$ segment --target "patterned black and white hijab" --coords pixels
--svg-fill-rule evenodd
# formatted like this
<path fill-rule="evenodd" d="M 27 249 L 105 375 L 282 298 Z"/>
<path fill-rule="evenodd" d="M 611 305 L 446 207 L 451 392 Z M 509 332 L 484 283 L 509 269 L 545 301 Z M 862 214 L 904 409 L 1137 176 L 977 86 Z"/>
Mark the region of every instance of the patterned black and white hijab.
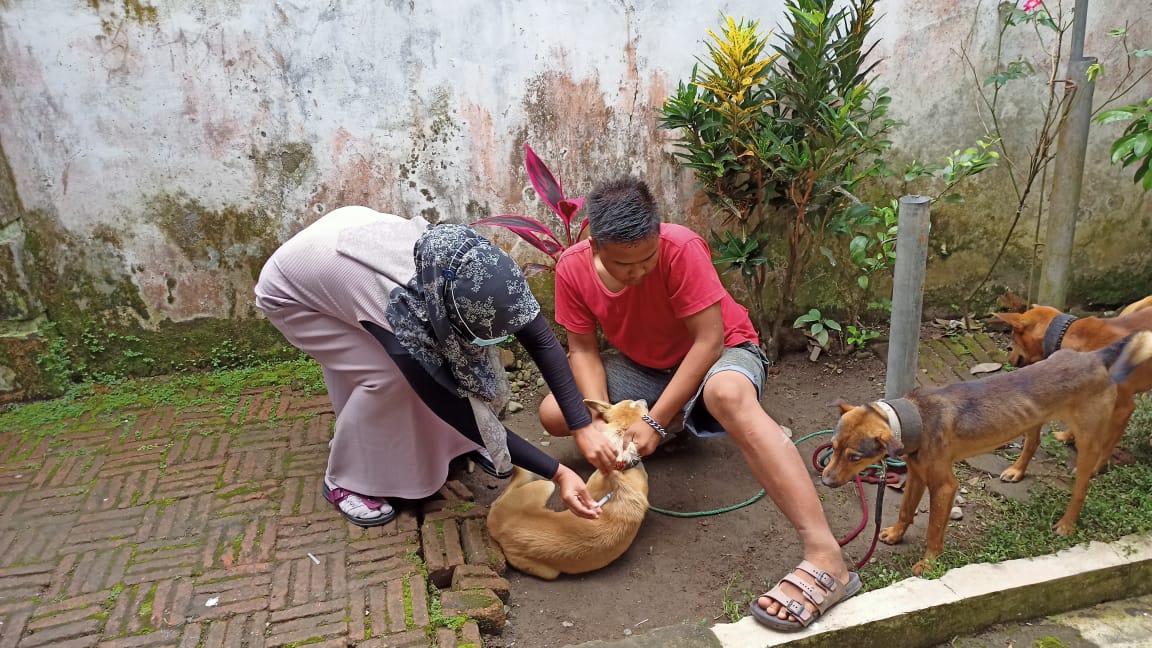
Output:
<path fill-rule="evenodd" d="M 393 291 L 387 313 L 394 335 L 440 384 L 461 396 L 474 396 L 491 403 L 498 395 L 498 351 L 495 346 L 484 347 L 471 344 L 472 337 L 492 339 L 510 336 L 537 317 L 541 309 L 518 266 L 505 252 L 467 226 L 446 224 L 429 227 L 414 245 L 415 276 L 406 285 Z"/>
<path fill-rule="evenodd" d="M 487 450 L 499 472 L 511 469 L 505 430 L 489 406 L 507 391 L 497 346 L 476 346 L 471 340 L 501 338 L 514 334 L 538 316 L 540 308 L 522 272 L 513 260 L 499 248 L 465 225 L 445 224 L 429 227 L 414 245 L 415 275 L 408 283 L 393 290 L 386 315 L 397 340 L 440 384 L 452 392 L 469 399 Z"/>

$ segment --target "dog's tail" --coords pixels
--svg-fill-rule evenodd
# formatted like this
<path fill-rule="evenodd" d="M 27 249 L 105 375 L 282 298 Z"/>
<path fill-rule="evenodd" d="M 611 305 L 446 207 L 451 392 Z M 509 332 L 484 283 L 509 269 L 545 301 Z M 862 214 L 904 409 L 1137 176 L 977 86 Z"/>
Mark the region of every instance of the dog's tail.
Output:
<path fill-rule="evenodd" d="M 1109 369 L 1110 377 L 1113 382 L 1117 384 L 1124 382 L 1131 375 L 1133 371 L 1145 362 L 1152 358 L 1152 331 L 1139 331 L 1099 351 L 1101 359 Z"/>

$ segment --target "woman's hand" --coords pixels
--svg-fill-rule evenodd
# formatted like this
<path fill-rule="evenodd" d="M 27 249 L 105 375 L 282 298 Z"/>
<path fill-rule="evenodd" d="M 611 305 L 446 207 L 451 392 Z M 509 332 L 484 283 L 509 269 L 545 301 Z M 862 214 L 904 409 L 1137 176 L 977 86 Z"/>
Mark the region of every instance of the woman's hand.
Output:
<path fill-rule="evenodd" d="M 616 468 L 617 449 L 602 430 L 605 422 L 600 419 L 594 419 L 592 424 L 580 429 L 572 431 L 572 435 L 582 455 L 595 467 L 603 473 L 607 474 Z"/>
<path fill-rule="evenodd" d="M 592 499 L 582 478 L 572 470 L 561 464 L 552 480 L 558 488 L 562 502 L 572 513 L 580 517 L 591 519 L 598 518 L 602 508 Z"/>

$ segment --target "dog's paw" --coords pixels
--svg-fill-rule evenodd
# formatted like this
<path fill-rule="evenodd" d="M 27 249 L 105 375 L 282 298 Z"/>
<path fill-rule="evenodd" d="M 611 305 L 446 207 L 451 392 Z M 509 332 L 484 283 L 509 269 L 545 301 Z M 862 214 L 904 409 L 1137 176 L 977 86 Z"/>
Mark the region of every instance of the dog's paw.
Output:
<path fill-rule="evenodd" d="M 1066 521 L 1062 519 L 1057 522 L 1053 529 L 1055 535 L 1063 537 L 1071 535 L 1075 530 L 1075 523 Z"/>
<path fill-rule="evenodd" d="M 1075 437 L 1072 431 L 1068 430 L 1057 430 L 1052 433 L 1054 438 L 1058 441 L 1067 444 L 1075 442 Z"/>
<path fill-rule="evenodd" d="M 1012 483 L 1019 482 L 1024 477 L 1025 471 L 1013 467 L 1009 467 L 1002 472 L 999 477 L 1001 481 Z"/>
<path fill-rule="evenodd" d="M 887 544 L 896 544 L 901 542 L 904 534 L 904 529 L 899 529 L 895 526 L 893 526 L 882 529 L 879 535 L 879 539 Z"/>
<path fill-rule="evenodd" d="M 928 559 L 923 559 L 914 564 L 912 571 L 913 576 L 921 576 L 923 573 L 931 568 L 932 562 Z"/>

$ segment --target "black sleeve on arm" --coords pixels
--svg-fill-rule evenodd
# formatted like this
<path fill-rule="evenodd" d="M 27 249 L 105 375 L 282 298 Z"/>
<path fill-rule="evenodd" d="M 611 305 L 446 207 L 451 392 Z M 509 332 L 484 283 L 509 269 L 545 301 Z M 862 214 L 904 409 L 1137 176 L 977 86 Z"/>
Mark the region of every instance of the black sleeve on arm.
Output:
<path fill-rule="evenodd" d="M 468 399 L 451 392 L 438 383 L 423 367 L 396 339 L 392 333 L 374 323 L 365 321 L 360 324 L 379 341 L 405 377 L 412 388 L 430 410 L 468 439 L 483 447 L 484 444 Z M 506 428 L 507 443 L 513 464 L 548 479 L 554 477 L 559 467 L 559 462 Z"/>
<path fill-rule="evenodd" d="M 578 389 L 565 352 L 541 313 L 532 321 L 516 332 L 516 338 L 525 348 L 541 372 L 552 393 L 555 397 L 570 430 L 576 430 L 592 424 L 592 417 Z"/>

